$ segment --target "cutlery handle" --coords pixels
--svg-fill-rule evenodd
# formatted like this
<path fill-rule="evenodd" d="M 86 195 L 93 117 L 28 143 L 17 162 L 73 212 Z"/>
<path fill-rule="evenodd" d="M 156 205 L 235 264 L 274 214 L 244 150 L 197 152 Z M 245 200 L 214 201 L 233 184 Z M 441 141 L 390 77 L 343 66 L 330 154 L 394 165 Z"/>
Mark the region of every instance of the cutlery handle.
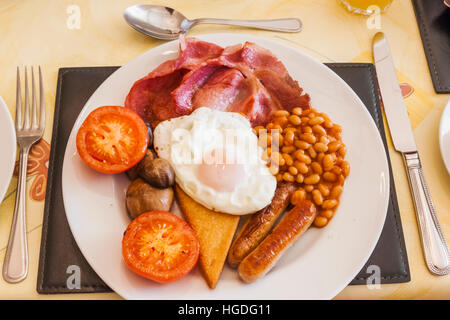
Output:
<path fill-rule="evenodd" d="M 269 30 L 287 32 L 297 32 L 301 31 L 302 27 L 302 23 L 300 19 L 294 18 L 277 19 L 269 20 L 245 20 L 223 19 L 219 19 L 201 18 L 190 21 L 193 23 L 192 26 L 196 24 L 204 23 L 215 24 L 232 25 L 248 27 Z"/>
<path fill-rule="evenodd" d="M 425 180 L 419 156 L 417 152 L 411 153 L 403 153 L 403 157 L 407 168 L 408 176 L 411 188 L 419 226 L 422 244 L 426 262 L 428 267 L 431 272 L 437 275 L 447 275 L 450 271 L 450 257 L 449 250 L 441 230 L 434 206 Z"/>
<path fill-rule="evenodd" d="M 3 265 L 3 276 L 6 281 L 12 283 L 19 282 L 26 278 L 28 271 L 28 256 L 26 230 L 26 177 L 27 167 L 29 148 L 20 148 L 19 162 L 18 183 L 16 194 L 15 206 L 12 224 L 7 247 L 5 259 Z"/>

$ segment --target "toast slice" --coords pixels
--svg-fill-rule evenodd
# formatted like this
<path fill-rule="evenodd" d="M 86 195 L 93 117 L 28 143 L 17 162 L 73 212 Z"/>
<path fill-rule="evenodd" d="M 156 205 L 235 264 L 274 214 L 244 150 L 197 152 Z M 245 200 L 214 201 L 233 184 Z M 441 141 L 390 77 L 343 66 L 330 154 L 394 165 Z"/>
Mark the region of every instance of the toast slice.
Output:
<path fill-rule="evenodd" d="M 196 233 L 200 244 L 200 251 L 199 260 L 200 268 L 207 283 L 210 288 L 214 289 L 220 277 L 232 240 L 239 222 L 239 216 L 216 212 L 208 209 L 189 197 L 177 184 L 175 188 L 178 202 L 184 217 Z"/>

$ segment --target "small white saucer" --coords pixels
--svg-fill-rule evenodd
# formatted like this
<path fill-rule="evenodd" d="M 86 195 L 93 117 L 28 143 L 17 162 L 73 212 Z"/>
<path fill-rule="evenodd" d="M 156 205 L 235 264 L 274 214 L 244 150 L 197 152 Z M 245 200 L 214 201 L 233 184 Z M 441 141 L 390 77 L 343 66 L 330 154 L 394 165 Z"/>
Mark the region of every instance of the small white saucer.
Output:
<path fill-rule="evenodd" d="M 9 111 L 5 103 L 0 96 L 0 148 L 2 155 L 0 158 L 0 202 L 2 201 L 5 194 L 7 190 L 13 173 L 16 157 L 16 141 L 15 128 Z"/>
<path fill-rule="evenodd" d="M 450 175 L 450 100 L 449 100 L 441 116 L 439 132 L 439 141 L 441 153 L 444 162 L 448 172 Z"/>

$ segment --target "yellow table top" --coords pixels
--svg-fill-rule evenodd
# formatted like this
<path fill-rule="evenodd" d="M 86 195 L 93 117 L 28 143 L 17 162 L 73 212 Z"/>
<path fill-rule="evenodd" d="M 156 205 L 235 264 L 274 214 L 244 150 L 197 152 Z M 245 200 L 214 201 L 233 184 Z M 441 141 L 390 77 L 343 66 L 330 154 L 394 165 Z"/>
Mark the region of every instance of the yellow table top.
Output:
<path fill-rule="evenodd" d="M 446 239 L 450 243 L 450 177 L 447 173 L 440 155 L 438 140 L 439 119 L 450 95 L 435 93 L 432 84 L 412 6 L 410 0 L 394 0 L 388 11 L 380 16 L 381 29 L 371 29 L 366 17 L 348 13 L 336 0 L 295 0 L 290 1 L 260 0 L 257 5 L 252 0 L 219 0 L 213 1 L 191 0 L 151 1 L 176 8 L 190 18 L 205 17 L 248 19 L 277 18 L 295 16 L 302 19 L 304 27 L 301 33 L 291 34 L 252 30 L 233 27 L 206 25 L 196 27 L 188 34 L 192 36 L 204 33 L 226 32 L 245 33 L 271 38 L 298 48 L 324 62 L 372 62 L 371 51 L 371 38 L 378 31 L 383 31 L 388 37 L 400 82 L 409 84 L 415 91 L 405 99 L 424 170 Z M 142 35 L 130 28 L 121 17 L 124 9 L 137 1 L 85 0 L 0 0 L 0 71 L 0 93 L 14 115 L 15 101 L 16 65 L 41 65 L 44 72 L 47 114 L 47 126 L 44 138 L 50 144 L 57 77 L 59 67 L 122 65 L 137 55 L 163 42 Z M 411 283 L 381 285 L 381 289 L 371 289 L 364 285 L 346 287 L 335 299 L 450 299 L 450 276 L 438 277 L 429 273 L 424 262 L 413 205 L 405 171 L 399 154 L 394 149 L 388 136 L 390 152 L 411 272 Z M 0 278 L 0 299 L 121 299 L 116 293 L 96 294 L 40 295 L 36 292 L 36 287 L 44 202 L 41 187 L 45 186 L 47 159 L 42 157 L 28 181 L 27 224 L 30 261 L 28 278 L 18 284 L 9 284 Z M 13 178 L 6 196 L 0 206 L 0 264 L 3 263 L 12 218 L 17 178 Z M 42 142 L 41 147 L 48 155 L 48 143 Z M 79 8 L 79 26 L 75 17 Z"/>

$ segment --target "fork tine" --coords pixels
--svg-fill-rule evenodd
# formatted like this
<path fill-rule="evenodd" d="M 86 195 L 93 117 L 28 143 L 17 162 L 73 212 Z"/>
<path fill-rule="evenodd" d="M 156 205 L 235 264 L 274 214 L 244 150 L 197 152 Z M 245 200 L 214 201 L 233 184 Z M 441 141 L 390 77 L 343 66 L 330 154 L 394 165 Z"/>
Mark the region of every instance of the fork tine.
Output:
<path fill-rule="evenodd" d="M 26 65 L 25 68 L 25 93 L 24 120 L 24 129 L 29 129 L 30 127 L 30 104 L 29 97 L 28 78 L 28 74 Z"/>
<path fill-rule="evenodd" d="M 21 93 L 20 75 L 20 71 L 18 66 L 17 68 L 17 75 L 16 94 L 16 114 L 15 121 L 16 129 L 21 131 L 23 122 L 22 119 L 22 112 Z"/>
<path fill-rule="evenodd" d="M 40 112 L 39 110 L 40 115 L 39 128 L 42 132 L 45 128 L 46 113 L 45 108 L 45 103 L 44 88 L 42 75 L 41 66 L 39 66 L 39 76 L 40 96 Z"/>
<path fill-rule="evenodd" d="M 38 128 L 37 117 L 37 101 L 35 85 L 34 71 L 34 67 L 32 65 L 31 69 L 31 73 L 32 89 L 32 129 L 36 129 Z"/>

